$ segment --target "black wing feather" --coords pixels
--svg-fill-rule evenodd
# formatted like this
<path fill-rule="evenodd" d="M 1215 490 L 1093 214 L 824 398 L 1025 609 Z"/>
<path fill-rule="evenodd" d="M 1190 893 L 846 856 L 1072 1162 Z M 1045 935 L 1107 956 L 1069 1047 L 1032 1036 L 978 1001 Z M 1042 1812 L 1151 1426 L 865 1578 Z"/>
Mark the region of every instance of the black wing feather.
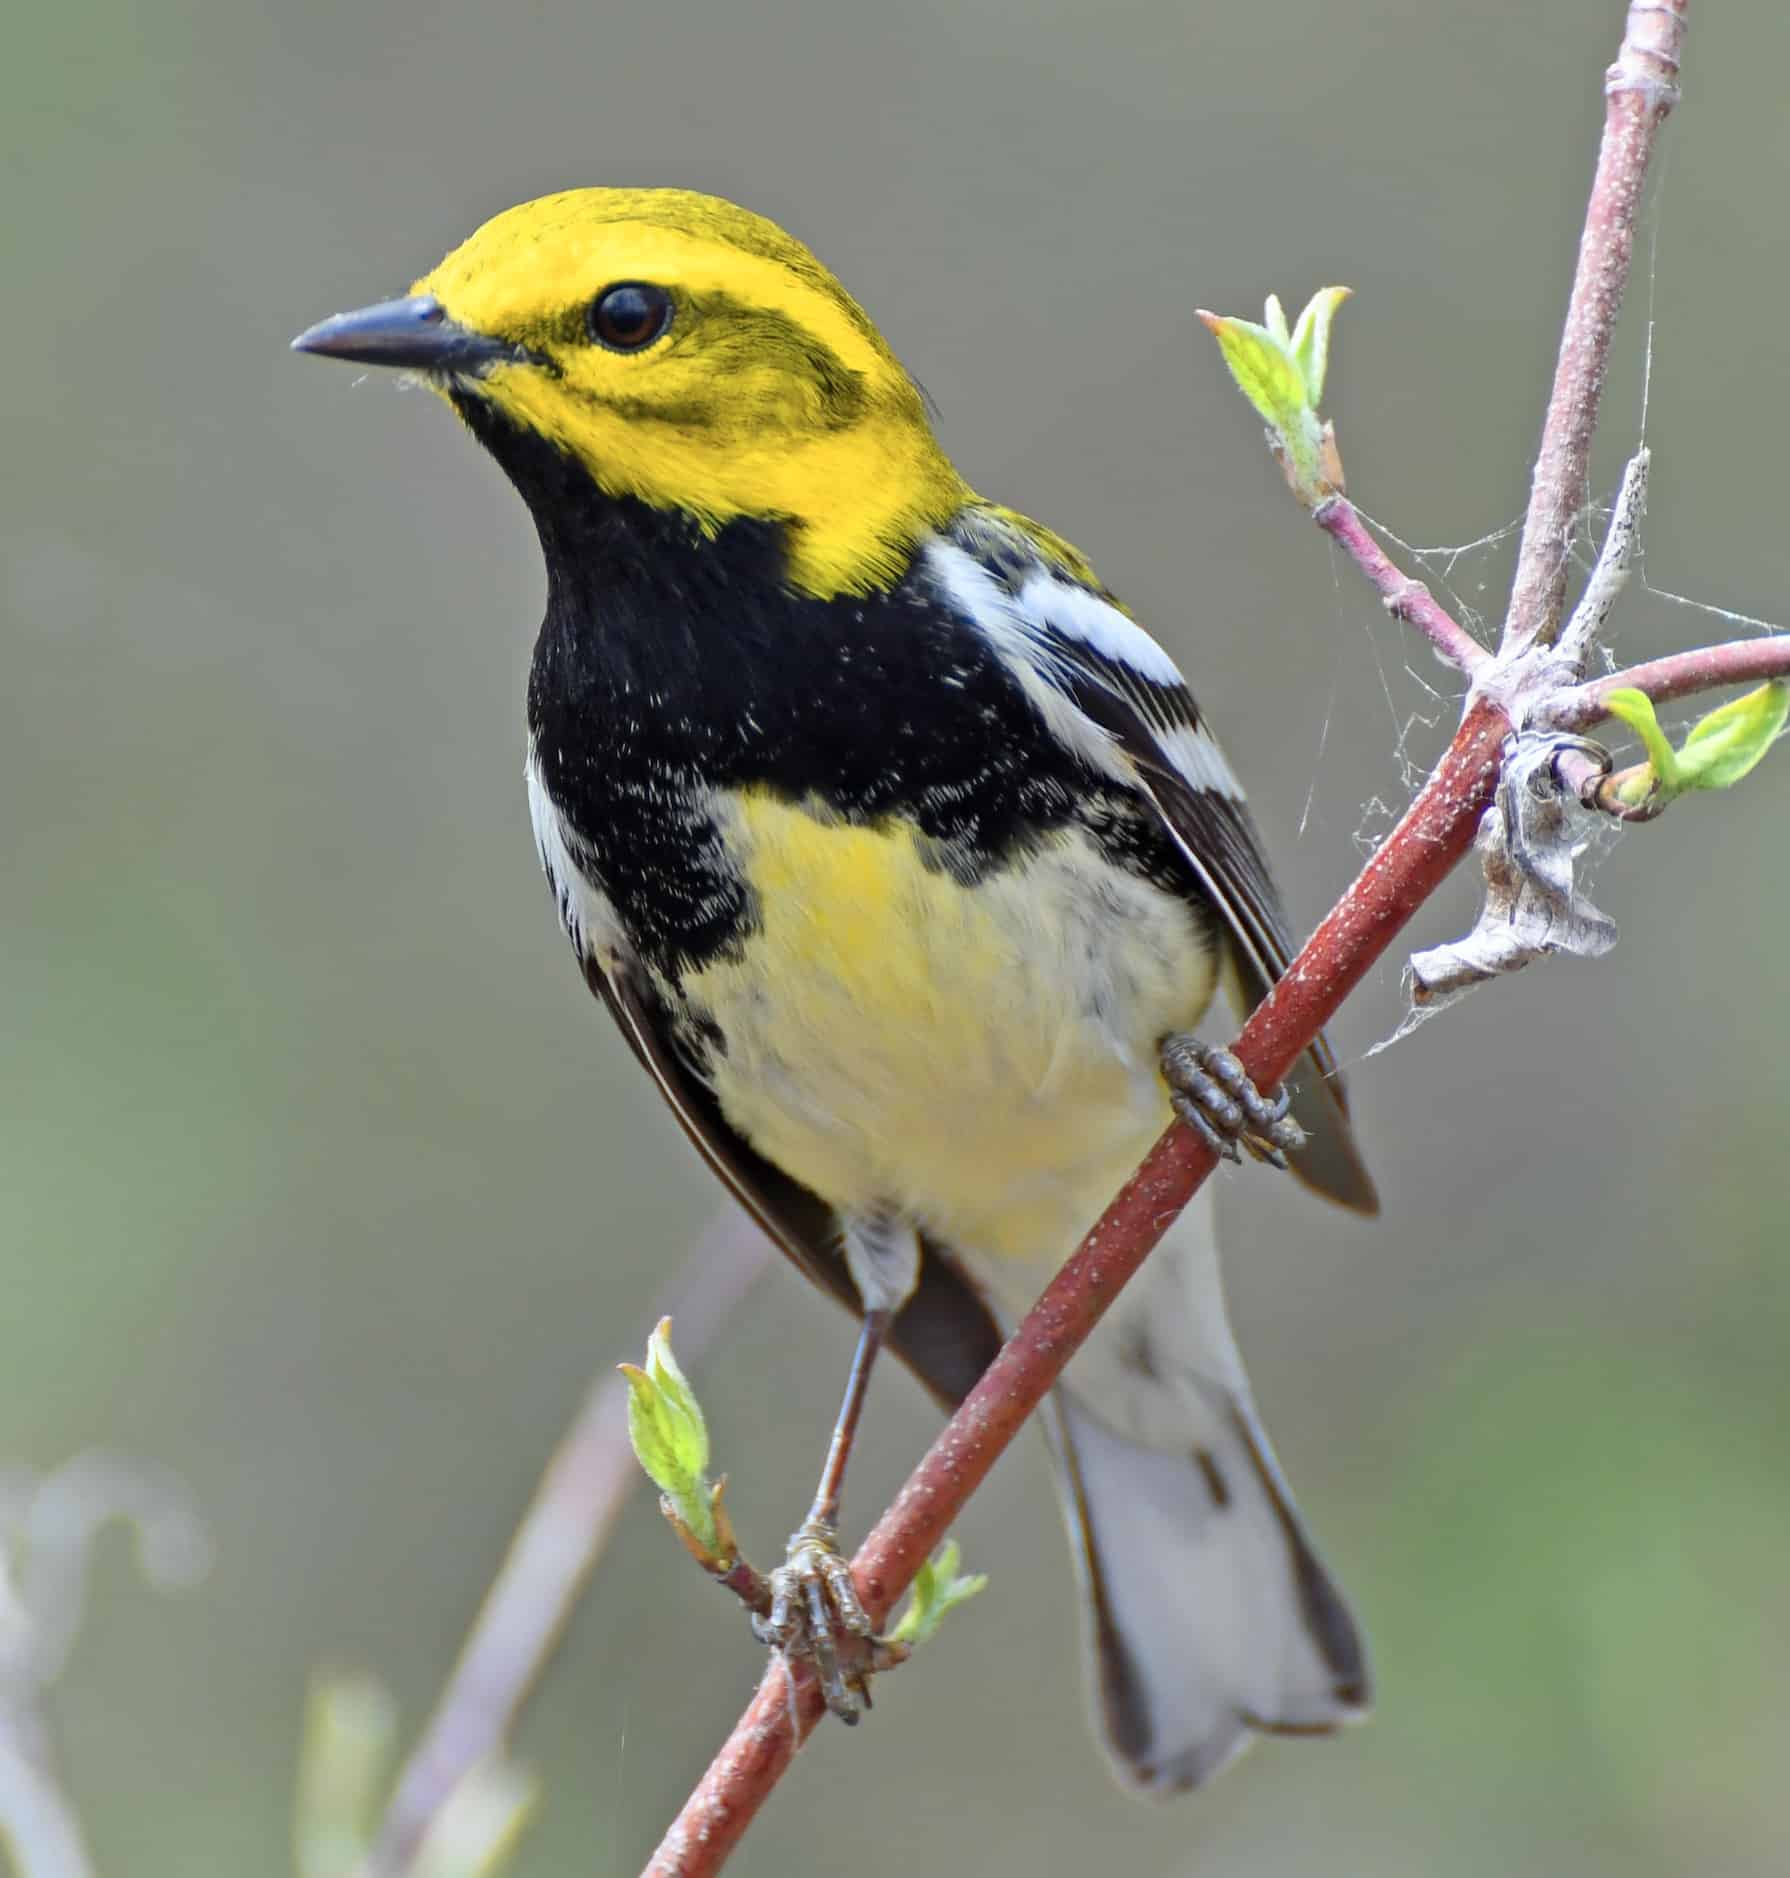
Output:
<path fill-rule="evenodd" d="M 1287 919 L 1246 807 L 1233 796 L 1200 785 L 1175 762 L 1163 740 L 1177 732 L 1209 738 L 1189 689 L 1155 682 L 1068 632 L 1052 629 L 1047 632 L 1045 667 L 1085 716 L 1107 733 L 1130 760 L 1142 788 L 1176 841 L 1205 899 L 1216 907 L 1230 932 L 1239 1011 L 1252 1011 L 1286 969 L 1296 951 Z M 1353 1140 L 1345 1091 L 1333 1048 L 1321 1033 L 1308 1050 L 1304 1068 L 1289 1078 L 1297 1114 L 1309 1137 L 1306 1148 L 1292 1159 L 1295 1172 L 1318 1192 L 1357 1211 L 1378 1212 L 1378 1195 Z"/>

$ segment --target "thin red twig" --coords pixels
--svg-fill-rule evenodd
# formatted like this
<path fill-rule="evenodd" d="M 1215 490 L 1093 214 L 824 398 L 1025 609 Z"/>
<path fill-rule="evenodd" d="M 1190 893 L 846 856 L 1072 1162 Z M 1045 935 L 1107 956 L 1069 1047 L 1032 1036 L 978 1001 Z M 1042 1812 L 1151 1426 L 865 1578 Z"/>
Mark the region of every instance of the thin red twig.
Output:
<path fill-rule="evenodd" d="M 1678 99 L 1678 73 L 1690 0 L 1632 0 L 1618 57 L 1605 75 L 1606 117 L 1540 448 L 1500 652 L 1509 656 L 1551 639 L 1558 626 L 1566 591 L 1574 530 L 1588 500 L 1590 454 L 1614 331 L 1629 275 L 1635 225 L 1652 149 L 1660 127 Z"/>
<path fill-rule="evenodd" d="M 1423 632 L 1441 659 L 1470 675 L 1490 657 L 1489 652 L 1437 602 L 1427 586 L 1405 574 L 1392 561 L 1368 529 L 1357 508 L 1340 493 L 1321 500 L 1312 511 L 1314 521 L 1346 551 L 1377 590 L 1389 614 Z"/>
<path fill-rule="evenodd" d="M 1663 657 L 1557 693 L 1539 714 L 1549 726 L 1576 731 L 1592 728 L 1610 715 L 1606 701 L 1613 690 L 1628 688 L 1641 691 L 1658 704 L 1715 689 L 1790 677 L 1790 633 L 1728 642 Z"/>

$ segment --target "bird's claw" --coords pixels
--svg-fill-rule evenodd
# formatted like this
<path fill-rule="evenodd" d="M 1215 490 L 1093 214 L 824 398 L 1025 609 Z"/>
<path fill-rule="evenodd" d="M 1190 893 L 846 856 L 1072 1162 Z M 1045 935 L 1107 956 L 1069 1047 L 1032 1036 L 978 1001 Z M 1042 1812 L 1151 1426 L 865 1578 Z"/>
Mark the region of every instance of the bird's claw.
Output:
<path fill-rule="evenodd" d="M 1306 1135 L 1290 1114 L 1290 1095 L 1280 1086 L 1268 1097 L 1257 1088 L 1234 1053 L 1186 1035 L 1170 1036 L 1161 1047 L 1162 1068 L 1176 1113 L 1220 1157 L 1237 1163 L 1244 1148 L 1256 1159 L 1285 1171 L 1288 1153 L 1303 1147 Z"/>
<path fill-rule="evenodd" d="M 847 1724 L 855 1723 L 870 1704 L 867 1679 L 869 1669 L 885 1667 L 889 1651 L 879 1651 L 872 1623 L 859 1598 L 849 1565 L 837 1547 L 835 1529 L 827 1522 L 811 1519 L 791 1537 L 785 1564 L 769 1573 L 770 1609 L 752 1622 L 758 1639 L 786 1656 L 812 1662 L 830 1712 Z"/>

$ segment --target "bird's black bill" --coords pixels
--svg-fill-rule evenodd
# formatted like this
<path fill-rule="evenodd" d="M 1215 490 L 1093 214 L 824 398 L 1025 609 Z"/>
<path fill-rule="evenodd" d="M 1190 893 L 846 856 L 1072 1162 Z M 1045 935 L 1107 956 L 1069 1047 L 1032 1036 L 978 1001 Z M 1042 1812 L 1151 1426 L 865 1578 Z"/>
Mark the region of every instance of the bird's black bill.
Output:
<path fill-rule="evenodd" d="M 333 316 L 314 325 L 291 341 L 292 349 L 351 362 L 444 373 L 475 373 L 490 364 L 515 357 L 515 348 L 453 323 L 438 300 L 427 294 L 390 300 Z"/>

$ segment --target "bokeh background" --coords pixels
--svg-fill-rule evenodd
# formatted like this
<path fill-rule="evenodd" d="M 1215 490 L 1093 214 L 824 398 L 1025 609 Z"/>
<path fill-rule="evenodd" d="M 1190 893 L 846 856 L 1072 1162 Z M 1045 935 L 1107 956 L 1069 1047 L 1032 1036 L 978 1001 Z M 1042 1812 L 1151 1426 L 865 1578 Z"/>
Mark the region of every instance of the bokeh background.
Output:
<path fill-rule="evenodd" d="M 207 1513 L 218 1563 L 196 1591 L 155 1600 L 112 1551 L 54 1712 L 68 1778 L 107 1872 L 281 1873 L 304 1682 L 319 1662 L 366 1664 L 423 1712 L 544 1457 L 593 1373 L 640 1346 L 659 1287 L 715 1208 L 713 1189 L 577 980 L 535 870 L 521 785 L 521 685 L 543 581 L 522 509 L 435 402 L 284 351 L 314 317 L 397 290 L 491 212 L 569 183 L 660 181 L 733 194 L 805 236 L 866 302 L 941 407 L 944 437 L 976 484 L 1072 533 L 1192 672 L 1250 782 L 1299 920 L 1326 906 L 1449 726 L 1448 682 L 1294 511 L 1193 313 L 1350 282 L 1330 394 L 1354 494 L 1409 542 L 1466 547 L 1422 562 L 1470 608 L 1496 609 L 1519 512 L 1622 4 L 1155 0 L 443 5 L 91 4 L 19 14 L 1 73 L 7 357 L 0 513 L 0 1036 L 0 1460 L 44 1466 L 96 1444 L 171 1463 Z M 1687 803 L 1604 859 L 1595 886 L 1623 933 L 1607 963 L 1531 969 L 1364 1062 L 1401 1015 L 1395 963 L 1349 1008 L 1339 1036 L 1388 1206 L 1377 1226 L 1337 1218 L 1269 1179 L 1231 1177 L 1224 1196 L 1238 1327 L 1286 1464 L 1377 1645 L 1380 1716 L 1340 1742 L 1268 1745 L 1198 1801 L 1151 1811 L 1118 1795 L 1085 1735 L 1066 1556 L 1035 1444 L 1008 1459 L 960 1529 L 994 1586 L 919 1667 L 884 1685 L 870 1726 L 821 1736 L 738 1856 L 742 1873 L 1606 1874 L 1779 1873 L 1790 1828 L 1786 1179 L 1784 757 L 1730 799 Z M 1777 0 L 1734 0 L 1700 13 L 1609 400 L 1600 488 L 1641 433 L 1644 332 L 1654 319 L 1647 583 L 1620 611 L 1620 650 L 1639 657 L 1737 629 L 1662 595 L 1782 618 L 1790 579 L 1781 479 L 1790 24 Z M 735 1615 L 679 1561 L 642 1496 L 604 1562 L 519 1744 L 548 1794 L 518 1872 L 633 1871 L 751 1687 L 758 1659 Z M 766 1276 L 697 1369 L 749 1540 L 771 1551 L 804 1502 L 847 1354 L 846 1323 L 781 1269 Z M 884 1375 L 848 1506 L 854 1526 L 881 1505 L 934 1424 L 915 1387 Z M 1464 881 L 1419 922 L 1424 943 L 1461 929 L 1474 902 Z"/>

